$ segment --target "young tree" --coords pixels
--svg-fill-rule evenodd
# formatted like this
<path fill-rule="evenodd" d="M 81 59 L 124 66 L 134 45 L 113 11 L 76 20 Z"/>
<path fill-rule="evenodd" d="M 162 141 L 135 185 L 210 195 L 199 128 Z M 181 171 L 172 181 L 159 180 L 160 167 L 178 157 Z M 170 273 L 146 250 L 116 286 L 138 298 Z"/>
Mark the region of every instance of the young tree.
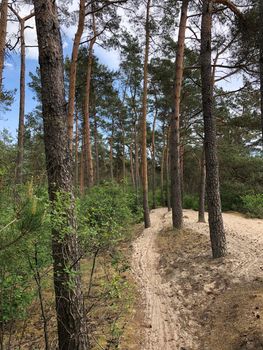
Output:
<path fill-rule="evenodd" d="M 207 197 L 209 217 L 209 226 L 213 257 L 218 258 L 224 256 L 226 253 L 226 242 L 221 209 L 221 204 L 219 184 L 219 174 L 217 154 L 216 135 L 216 126 L 215 119 L 213 115 L 213 87 L 212 78 L 211 55 L 212 25 L 212 10 L 213 2 L 210 0 L 204 0 L 203 3 L 202 14 L 201 37 L 201 53 L 200 57 L 201 69 L 202 93 L 203 112 L 204 122 L 204 141 L 207 177 Z"/>
<path fill-rule="evenodd" d="M 72 172 L 72 165 L 67 134 L 67 120 L 64 84 L 64 67 L 59 23 L 56 3 L 52 0 L 34 0 L 34 4 L 39 51 L 39 58 L 41 78 L 41 86 L 44 127 L 44 136 L 46 159 L 46 165 L 48 178 L 49 196 L 52 207 L 53 226 L 52 233 L 52 242 L 54 265 L 53 264 L 58 330 L 59 349 L 64 350 L 68 349 L 85 350 L 89 349 L 83 306 L 83 298 L 81 289 L 78 240 L 76 234 L 76 225 L 75 221 Z"/>

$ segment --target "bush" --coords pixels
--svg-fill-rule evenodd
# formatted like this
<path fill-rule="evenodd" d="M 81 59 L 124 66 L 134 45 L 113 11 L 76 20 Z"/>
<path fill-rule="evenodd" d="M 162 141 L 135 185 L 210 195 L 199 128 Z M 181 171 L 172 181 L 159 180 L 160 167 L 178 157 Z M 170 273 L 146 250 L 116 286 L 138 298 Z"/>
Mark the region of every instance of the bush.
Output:
<path fill-rule="evenodd" d="M 249 216 L 253 217 L 262 218 L 263 220 L 263 194 L 257 194 L 253 195 L 246 195 L 241 197 L 243 202 L 243 207 L 246 213 L 250 215 Z"/>
<path fill-rule="evenodd" d="M 198 197 L 193 195 L 187 194 L 185 194 L 183 200 L 183 208 L 186 209 L 192 209 L 197 211 L 199 207 L 199 202 Z"/>

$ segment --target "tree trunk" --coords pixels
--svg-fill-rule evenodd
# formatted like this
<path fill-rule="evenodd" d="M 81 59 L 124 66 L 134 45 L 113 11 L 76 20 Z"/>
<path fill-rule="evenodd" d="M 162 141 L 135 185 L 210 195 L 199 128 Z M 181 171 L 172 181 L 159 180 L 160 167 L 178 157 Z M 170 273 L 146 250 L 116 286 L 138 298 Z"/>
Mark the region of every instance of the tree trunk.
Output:
<path fill-rule="evenodd" d="M 24 129 L 25 107 L 25 32 L 24 34 L 25 28 L 25 22 L 23 18 L 19 19 L 20 25 L 20 40 L 21 44 L 20 61 L 20 96 L 19 115 L 18 138 L 18 151 L 17 155 L 16 174 L 16 183 L 22 183 L 23 160 L 24 156 Z"/>
<path fill-rule="evenodd" d="M 130 169 L 131 177 L 133 188 L 135 188 L 135 181 L 134 172 L 133 151 L 133 146 L 131 141 L 130 148 Z"/>
<path fill-rule="evenodd" d="M 162 153 L 161 164 L 161 174 L 160 178 L 161 186 L 161 202 L 163 206 L 164 204 L 164 175 L 165 171 L 164 173 L 165 159 L 165 150 L 166 146 L 165 142 L 165 138 L 164 138 L 163 145 Z M 165 135 L 163 136 L 165 137 Z"/>
<path fill-rule="evenodd" d="M 100 180 L 100 173 L 99 156 L 98 139 L 98 133 L 97 118 L 96 111 L 94 107 L 94 142 L 95 156 L 96 174 L 96 184 L 98 184 Z"/>
<path fill-rule="evenodd" d="M 148 64 L 149 54 L 150 32 L 150 12 L 151 0 L 148 0 L 147 3 L 146 13 L 145 34 L 146 43 L 145 44 L 144 70 L 143 95 L 142 117 L 141 124 L 142 142 L 141 146 L 142 168 L 142 175 L 143 197 L 144 223 L 146 229 L 151 226 L 149 209 L 148 198 L 148 181 L 147 158 L 147 112 L 148 80 Z"/>
<path fill-rule="evenodd" d="M 263 4 L 262 0 L 259 0 L 259 6 L 260 22 L 261 26 L 260 27 L 260 83 L 261 101 L 261 135 L 262 141 L 261 139 L 262 151 L 262 155 L 263 153 Z"/>
<path fill-rule="evenodd" d="M 93 49 L 96 39 L 96 24 L 95 15 L 93 12 L 92 16 L 93 38 L 91 39 L 88 51 L 88 62 L 87 67 L 86 82 L 84 102 L 84 133 L 85 137 L 84 139 L 85 161 L 85 166 L 87 173 L 87 185 L 89 188 L 93 186 L 94 182 L 93 162 L 92 157 L 91 139 L 90 126 L 90 95 L 91 79 L 91 75 L 93 59 Z M 91 7 L 93 10 L 93 3 Z"/>
<path fill-rule="evenodd" d="M 3 70 L 4 66 L 5 50 L 6 41 L 7 27 L 8 4 L 8 0 L 2 0 L 1 4 L 0 19 L 0 101 L 1 99 L 2 90 L 3 82 Z"/>
<path fill-rule="evenodd" d="M 126 167 L 125 150 L 125 131 L 123 123 L 123 121 L 121 125 L 122 131 L 122 166 L 123 180 L 125 183 L 126 173 Z"/>
<path fill-rule="evenodd" d="M 75 186 L 77 189 L 78 184 L 79 170 L 79 134 L 78 117 L 78 112 L 76 111 L 75 129 L 76 132 L 75 137 Z"/>
<path fill-rule="evenodd" d="M 80 193 L 82 197 L 84 194 L 84 181 L 85 175 L 84 168 L 85 164 L 84 159 L 84 135 L 82 135 L 82 144 L 81 151 L 80 168 L 80 173 L 79 178 L 80 186 Z"/>
<path fill-rule="evenodd" d="M 216 123 L 212 113 L 213 105 L 213 91 L 212 82 L 211 59 L 211 45 L 212 11 L 212 0 L 204 0 L 203 3 L 202 17 L 201 34 L 201 54 L 200 58 L 201 68 L 202 92 L 202 98 L 204 122 L 204 140 L 207 180 L 207 198 L 209 218 L 210 237 L 211 241 L 213 257 L 216 258 L 226 255 L 226 242 L 221 209 L 221 204 L 219 184 L 219 169 L 217 155 L 216 132 Z"/>
<path fill-rule="evenodd" d="M 169 156 L 170 152 L 169 148 L 170 148 L 169 144 L 170 134 L 170 127 L 168 127 L 167 134 L 167 138 L 166 155 L 166 175 L 166 194 L 168 211 L 171 211 L 171 204 L 170 187 L 170 176 L 169 178 L 170 170 L 170 161 Z"/>
<path fill-rule="evenodd" d="M 200 179 L 199 198 L 199 207 L 198 218 L 198 222 L 205 222 L 205 198 L 206 182 L 205 155 L 205 154 L 204 150 L 203 150 L 200 163 Z"/>
<path fill-rule="evenodd" d="M 152 209 L 155 209 L 156 207 L 156 175 L 155 173 L 156 169 L 155 150 L 155 130 L 157 115 L 158 113 L 157 108 L 154 115 L 154 117 L 152 131 L 152 198 L 153 202 L 152 205 Z"/>
<path fill-rule="evenodd" d="M 175 87 L 174 102 L 174 113 L 171 119 L 170 145 L 171 163 L 170 171 L 171 173 L 171 199 L 172 213 L 173 227 L 177 229 L 181 229 L 183 222 L 182 200 L 181 187 L 180 160 L 180 103 L 182 86 L 183 76 L 184 53 L 185 43 L 185 36 L 187 17 L 187 13 L 189 0 L 182 0 L 181 16 L 179 30 L 178 43 L 178 47 L 176 57 Z"/>
<path fill-rule="evenodd" d="M 112 118 L 111 129 L 111 136 L 109 142 L 110 140 L 110 155 L 109 153 L 110 159 L 110 173 L 111 181 L 114 181 L 114 177 L 113 160 L 113 147 L 114 131 L 114 122 Z"/>
<path fill-rule="evenodd" d="M 69 138 L 70 150 L 72 153 L 73 145 L 73 136 L 74 114 L 75 95 L 76 85 L 76 76 L 77 66 L 78 52 L 81 38 L 83 33 L 85 20 L 85 0 L 80 0 L 79 5 L 79 15 L 77 32 L 76 32 L 73 45 L 71 61 L 70 67 L 69 84 L 69 90 L 68 113 L 68 134 Z"/>
<path fill-rule="evenodd" d="M 68 141 L 67 124 L 67 116 L 64 83 L 64 70 L 63 53 L 56 3 L 52 0 L 34 0 L 37 34 L 39 50 L 39 57 L 44 128 L 44 137 L 49 196 L 52 208 L 52 242 L 53 268 L 58 329 L 58 341 L 60 350 L 89 350 L 81 284 L 79 259 L 80 255 L 76 231 L 75 202 L 73 192 L 72 163 Z M 57 206 L 63 202 L 63 208 Z"/>

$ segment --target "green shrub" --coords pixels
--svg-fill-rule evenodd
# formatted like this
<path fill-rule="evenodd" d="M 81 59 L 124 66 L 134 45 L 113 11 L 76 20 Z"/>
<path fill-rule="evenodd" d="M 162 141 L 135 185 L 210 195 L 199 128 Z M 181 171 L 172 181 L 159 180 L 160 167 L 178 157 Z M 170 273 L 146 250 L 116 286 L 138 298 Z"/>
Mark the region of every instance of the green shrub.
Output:
<path fill-rule="evenodd" d="M 185 209 L 189 209 L 198 210 L 199 206 L 199 201 L 197 196 L 188 194 L 185 194 L 183 200 L 183 208 Z"/>
<path fill-rule="evenodd" d="M 246 213 L 250 215 L 252 217 L 262 218 L 263 220 L 263 194 L 256 194 L 254 195 L 246 195 L 241 197 L 243 202 L 243 207 Z"/>

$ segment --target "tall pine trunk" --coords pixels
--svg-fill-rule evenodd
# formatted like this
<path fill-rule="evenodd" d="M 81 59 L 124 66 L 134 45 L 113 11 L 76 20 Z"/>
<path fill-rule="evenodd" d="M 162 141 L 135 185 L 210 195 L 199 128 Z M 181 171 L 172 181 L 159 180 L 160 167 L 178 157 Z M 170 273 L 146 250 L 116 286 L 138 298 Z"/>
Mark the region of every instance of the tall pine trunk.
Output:
<path fill-rule="evenodd" d="M 1 99 L 2 90 L 3 82 L 3 70 L 4 66 L 5 50 L 6 41 L 7 27 L 8 4 L 8 0 L 2 0 L 1 4 L 0 17 L 0 101 Z"/>
<path fill-rule="evenodd" d="M 176 57 L 175 87 L 174 102 L 174 113 L 171 119 L 170 146 L 171 164 L 170 168 L 171 186 L 171 199 L 172 213 L 173 227 L 177 229 L 181 229 L 183 222 L 182 200 L 181 185 L 180 158 L 180 105 L 183 76 L 184 53 L 185 43 L 185 37 L 187 17 L 187 13 L 189 0 L 183 0 L 182 3 L 180 24 L 179 28 L 178 45 Z"/>
<path fill-rule="evenodd" d="M 44 128 L 44 139 L 46 159 L 46 165 L 48 180 L 48 188 L 52 211 L 52 244 L 53 266 L 57 318 L 59 350 L 85 350 L 89 349 L 84 311 L 83 298 L 81 290 L 80 267 L 79 263 L 80 255 L 76 230 L 75 208 L 73 192 L 73 182 L 72 171 L 73 165 L 68 142 L 66 105 L 64 85 L 64 67 L 62 45 L 56 3 L 52 0 L 34 0 L 34 4 L 39 53 L 39 57 Z"/>
<path fill-rule="evenodd" d="M 198 218 L 198 222 L 205 222 L 205 195 L 206 185 L 206 181 L 205 154 L 204 149 L 201 156 L 200 165 L 200 176 L 199 195 L 199 203 Z"/>
<path fill-rule="evenodd" d="M 94 144 L 95 156 L 96 174 L 96 183 L 98 184 L 100 180 L 100 170 L 99 157 L 99 153 L 98 136 L 98 127 L 97 122 L 96 105 L 94 108 Z"/>
<path fill-rule="evenodd" d="M 152 202 L 152 208 L 155 209 L 156 207 L 156 160 L 155 141 L 155 133 L 156 121 L 158 112 L 156 108 L 156 110 L 154 116 L 152 131 Z"/>
<path fill-rule="evenodd" d="M 72 54 L 70 66 L 69 81 L 69 90 L 68 113 L 68 133 L 71 153 L 73 148 L 73 136 L 74 114 L 75 95 L 76 85 L 76 76 L 77 66 L 78 52 L 81 38 L 83 33 L 85 21 L 85 0 L 79 0 L 79 15 L 77 32 L 76 32 L 73 44 Z"/>
<path fill-rule="evenodd" d="M 201 68 L 202 94 L 202 99 L 204 122 L 204 143 L 206 164 L 207 182 L 207 198 L 209 218 L 210 237 L 211 241 L 213 257 L 216 258 L 224 256 L 226 253 L 226 242 L 221 209 L 221 204 L 219 182 L 219 168 L 217 155 L 216 132 L 216 123 L 213 114 L 213 88 L 212 81 L 211 58 L 211 45 L 212 35 L 211 31 L 212 27 L 212 6 L 213 2 L 210 0 L 203 0 L 201 34 L 201 54 L 200 58 Z"/>
<path fill-rule="evenodd" d="M 259 21 L 261 25 L 260 26 L 260 69 L 260 83 L 261 101 L 261 135 L 262 141 L 261 139 L 262 151 L 262 156 L 263 154 L 263 4 L 262 0 L 259 0 L 259 13 L 260 21 Z"/>
<path fill-rule="evenodd" d="M 144 221 L 145 228 L 149 228 L 151 226 L 149 209 L 148 196 L 148 177 L 147 154 L 147 107 L 148 85 L 148 65 L 149 55 L 150 33 L 150 14 L 151 0 L 148 0 L 146 10 L 145 36 L 146 41 L 145 46 L 144 67 L 143 90 L 143 102 L 142 111 L 141 130 L 142 140 L 141 142 L 142 172 L 143 201 Z"/>

